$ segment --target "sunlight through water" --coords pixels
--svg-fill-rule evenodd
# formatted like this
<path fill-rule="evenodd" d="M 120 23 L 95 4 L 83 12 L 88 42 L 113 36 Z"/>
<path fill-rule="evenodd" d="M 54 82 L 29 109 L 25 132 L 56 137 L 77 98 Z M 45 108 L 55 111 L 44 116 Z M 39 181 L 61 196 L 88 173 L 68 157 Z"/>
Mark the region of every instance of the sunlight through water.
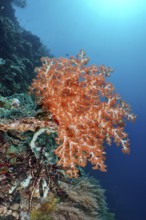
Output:
<path fill-rule="evenodd" d="M 96 12 L 102 16 L 105 16 L 123 19 L 131 18 L 131 17 L 139 15 L 143 9 L 145 2 L 144 0 L 90 0 L 86 0 L 86 3 L 89 8 L 95 13 L 97 13 Z"/>

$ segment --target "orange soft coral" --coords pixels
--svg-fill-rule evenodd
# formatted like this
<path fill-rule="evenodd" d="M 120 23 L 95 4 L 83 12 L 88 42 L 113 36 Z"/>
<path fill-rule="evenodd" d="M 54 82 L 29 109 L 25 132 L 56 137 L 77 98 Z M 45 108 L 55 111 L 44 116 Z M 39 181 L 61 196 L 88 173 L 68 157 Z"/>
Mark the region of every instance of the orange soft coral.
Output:
<path fill-rule="evenodd" d="M 106 167 L 104 163 L 105 157 L 104 144 L 106 143 L 110 145 L 112 140 L 113 139 L 117 145 L 122 145 L 122 150 L 124 153 L 129 152 L 129 145 L 127 135 L 124 130 L 125 123 L 123 119 L 134 120 L 135 116 L 131 113 L 130 108 L 126 103 L 122 101 L 118 94 L 117 95 L 112 84 L 106 81 L 106 76 L 110 76 L 111 70 L 103 65 L 98 67 L 94 65 L 87 66 L 88 60 L 85 53 L 82 49 L 76 58 L 70 56 L 70 59 L 64 58 L 42 58 L 42 67 L 35 69 L 38 73 L 37 78 L 32 82 L 31 91 L 33 91 L 44 108 L 51 112 L 55 121 L 58 123 L 58 143 L 61 145 L 55 150 L 55 154 L 59 157 L 58 164 L 68 169 L 67 172 L 71 177 L 76 177 L 78 172 L 78 165 L 83 167 L 90 161 L 94 169 L 98 169 L 105 171 Z"/>

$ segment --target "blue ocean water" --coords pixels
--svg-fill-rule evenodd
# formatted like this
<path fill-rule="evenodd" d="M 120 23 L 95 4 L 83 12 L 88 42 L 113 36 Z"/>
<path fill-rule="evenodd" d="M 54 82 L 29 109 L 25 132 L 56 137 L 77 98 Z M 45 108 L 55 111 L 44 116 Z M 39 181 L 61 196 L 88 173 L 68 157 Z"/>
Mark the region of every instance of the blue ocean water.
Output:
<path fill-rule="evenodd" d="M 102 185 L 106 190 L 107 201 L 111 210 L 116 213 L 116 220 L 146 220 L 146 210 L 145 206 L 146 202 L 146 115 L 146 0 L 66 0 L 28 0 L 26 8 L 16 8 L 16 15 L 20 23 L 25 29 L 30 31 L 40 37 L 42 41 L 51 51 L 55 57 L 64 57 L 70 55 L 76 55 L 80 49 L 84 49 L 90 58 L 90 64 L 103 64 L 106 66 L 111 66 L 114 70 L 114 72 L 109 80 L 113 83 L 117 90 L 124 100 L 130 104 L 133 112 L 137 115 L 137 120 L 133 123 L 127 121 L 126 130 L 129 135 L 131 147 L 131 151 L 130 155 L 125 155 L 121 153 L 121 149 L 113 144 L 112 146 L 107 148 L 107 160 L 108 170 L 105 174 L 98 171 L 94 171 L 88 168 L 89 173 L 99 180 Z"/>

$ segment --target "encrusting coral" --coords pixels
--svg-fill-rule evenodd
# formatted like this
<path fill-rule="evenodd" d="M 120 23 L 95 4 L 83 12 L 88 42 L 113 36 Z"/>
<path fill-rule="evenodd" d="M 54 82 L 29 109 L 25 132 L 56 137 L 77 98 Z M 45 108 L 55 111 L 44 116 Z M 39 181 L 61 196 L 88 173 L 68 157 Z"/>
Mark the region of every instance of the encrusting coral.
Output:
<path fill-rule="evenodd" d="M 106 77 L 110 75 L 112 71 L 110 67 L 90 65 L 92 66 L 87 66 L 89 60 L 86 56 L 86 52 L 82 49 L 76 58 L 72 57 L 70 59 L 64 58 L 42 58 L 42 67 L 36 69 L 37 75 L 37 79 L 34 79 L 30 89 L 34 93 L 38 99 L 38 103 L 40 104 L 48 111 L 52 114 L 54 120 L 58 126 L 58 143 L 61 145 L 55 150 L 55 154 L 59 157 L 58 165 L 60 165 L 67 168 L 67 174 L 71 177 L 78 177 L 78 166 L 85 167 L 89 160 L 93 166 L 93 169 L 100 169 L 101 171 L 105 171 L 106 167 L 104 163 L 105 159 L 104 143 L 111 145 L 112 138 L 117 145 L 122 145 L 122 150 L 125 154 L 129 152 L 129 143 L 127 138 L 127 134 L 124 130 L 125 124 L 124 120 L 126 119 L 134 121 L 135 117 L 131 112 L 131 110 L 127 103 L 124 102 L 116 92 L 112 84 L 106 81 Z"/>

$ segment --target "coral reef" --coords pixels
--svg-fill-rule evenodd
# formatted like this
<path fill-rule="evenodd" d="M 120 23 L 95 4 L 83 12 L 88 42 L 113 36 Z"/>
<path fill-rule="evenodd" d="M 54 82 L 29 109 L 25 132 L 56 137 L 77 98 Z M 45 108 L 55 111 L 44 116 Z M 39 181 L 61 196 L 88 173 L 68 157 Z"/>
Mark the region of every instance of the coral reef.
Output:
<path fill-rule="evenodd" d="M 114 220 L 114 215 L 108 211 L 104 191 L 99 184 L 92 177 L 86 177 L 82 168 L 86 166 L 89 160 L 95 169 L 100 168 L 100 170 L 105 171 L 106 167 L 104 163 L 105 159 L 105 144 L 110 145 L 113 139 L 117 145 L 122 145 L 122 149 L 124 153 L 129 152 L 129 143 L 127 138 L 127 134 L 124 130 L 125 126 L 125 119 L 134 120 L 135 116 L 131 112 L 130 107 L 119 96 L 116 92 L 112 84 L 106 81 L 106 77 L 110 75 L 112 71 L 110 67 L 100 66 L 87 66 L 88 58 L 83 50 L 75 57 L 55 59 L 41 42 L 38 37 L 21 28 L 15 16 L 15 12 L 12 6 L 14 4 L 22 8 L 26 6 L 26 0 L 9 0 L 5 1 L 0 1 L 0 70 L 1 77 L 0 84 L 0 220 L 59 220 L 84 220 L 88 219 L 93 220 Z M 36 68 L 34 72 L 34 67 L 41 65 L 39 59 L 43 56 L 50 56 L 41 58 L 42 67 Z M 30 90 L 34 95 L 25 93 L 31 83 Z M 31 85 L 32 80 L 37 74 L 37 77 Z M 35 95 L 37 98 L 37 104 L 35 101 Z"/>
<path fill-rule="evenodd" d="M 38 75 L 31 85 L 30 89 L 38 98 L 38 106 L 35 104 L 30 95 L 22 94 L 18 94 L 8 97 L 0 97 L 0 157 L 0 212 L 2 216 L 7 217 L 11 216 L 21 220 L 30 219 L 30 213 L 33 209 L 31 218 L 39 219 L 43 209 L 47 209 L 44 219 L 68 219 L 72 220 L 79 219 L 111 219 L 114 217 L 107 212 L 104 197 L 100 188 L 93 180 L 87 178 L 76 180 L 70 178 L 77 177 L 82 174 L 80 167 L 85 167 L 88 161 L 103 171 L 105 170 L 104 159 L 104 143 L 111 144 L 111 137 L 118 144 L 122 144 L 123 150 L 125 152 L 129 151 L 127 135 L 124 129 L 125 126 L 124 119 L 134 120 L 135 116 L 131 113 L 130 108 L 114 91 L 114 87 L 109 83 L 105 81 L 105 77 L 110 75 L 111 69 L 102 66 L 98 67 L 94 66 L 89 67 L 85 66 L 88 60 L 85 55 L 85 51 L 81 51 L 77 58 L 71 57 L 70 60 L 62 58 L 58 60 L 54 58 L 43 58 L 43 68 L 37 69 Z M 52 192 L 55 203 L 52 208 L 46 200 Z"/>
<path fill-rule="evenodd" d="M 46 55 L 51 56 L 49 50 L 47 50 L 38 37 L 34 35 L 30 32 L 23 29 L 19 24 L 15 16 L 14 12 L 15 12 L 11 4 L 12 1 L 9 0 L 5 1 L 0 1 L 0 59 L 0 72 L 1 76 L 0 87 L 0 94 L 4 96 L 9 96 L 16 93 L 26 92 L 31 81 L 35 76 L 34 67 L 39 64 L 40 57 Z M 14 1 L 21 4 L 25 1 Z"/>
<path fill-rule="evenodd" d="M 12 3 L 15 1 L 11 0 L 6 0 L 8 1 L 3 0 L 1 1 L 0 2 L 0 16 L 9 18 L 11 21 L 18 25 L 19 25 L 17 19 L 15 15 L 15 11 L 13 7 L 12 8 Z"/>
<path fill-rule="evenodd" d="M 55 156 L 54 151 L 57 147 L 56 143 L 57 131 L 57 124 L 54 123 L 51 115 L 36 108 L 36 106 L 30 96 L 25 94 L 16 94 L 7 98 L 1 97 L 0 100 L 1 105 L 0 109 L 6 110 L 1 112 L 0 133 L 0 198 L 0 213 L 3 219 L 34 219 L 32 220 L 43 219 L 54 220 L 59 218 L 62 219 L 89 219 L 102 219 L 109 220 L 112 215 L 108 212 L 103 191 L 97 182 L 91 178 L 83 177 L 76 180 L 69 180 L 65 173 L 64 168 L 56 165 L 58 159 Z M 19 100 L 19 106 L 12 105 L 14 99 Z M 14 114 L 14 110 L 17 110 L 17 114 Z M 32 208 L 31 217 L 29 215 Z M 44 129 L 41 134 L 42 129 Z"/>
<path fill-rule="evenodd" d="M 103 195 L 93 180 L 87 178 L 76 180 L 69 180 L 68 177 L 78 177 L 80 168 L 86 166 L 88 160 L 94 165 L 96 169 L 99 168 L 103 171 L 105 170 L 104 157 L 105 152 L 104 147 L 104 143 L 111 144 L 111 138 L 118 144 L 122 145 L 124 154 L 129 151 L 129 145 L 126 132 L 124 130 L 125 125 L 124 119 L 134 120 L 135 116 L 131 112 L 130 108 L 115 92 L 115 90 L 111 83 L 105 81 L 105 77 L 110 75 L 111 69 L 103 66 L 98 67 L 94 66 L 85 66 L 88 61 L 83 50 L 75 58 L 71 56 L 70 60 L 62 58 L 58 59 L 52 58 L 43 58 L 43 64 L 42 68 L 37 69 L 38 73 L 37 78 L 33 82 L 30 89 L 38 98 L 38 103 L 40 107 L 38 110 L 29 95 L 17 94 L 11 97 L 0 97 L 0 108 L 1 112 L 0 131 L 1 144 L 0 149 L 0 171 L 1 185 L 0 183 L 1 214 L 5 216 L 9 214 L 18 219 L 29 219 L 31 209 L 33 209 L 31 218 L 39 219 L 43 209 L 48 209 L 43 219 L 68 219 L 72 220 L 79 219 L 111 219 L 114 217 L 107 213 Z M 50 193 L 57 199 L 52 209 L 46 199 Z M 13 210 L 13 206 L 17 207 L 19 211 Z"/>
<path fill-rule="evenodd" d="M 109 67 L 101 66 L 87 66 L 89 58 L 86 57 L 85 51 L 81 50 L 76 58 L 70 56 L 70 59 L 64 58 L 60 58 L 58 59 L 45 57 L 41 59 L 42 63 L 42 67 L 36 69 L 37 74 L 37 79 L 34 79 L 30 89 L 34 93 L 38 99 L 38 103 L 42 105 L 44 109 L 50 112 L 53 116 L 54 121 L 58 124 L 58 143 L 60 146 L 55 150 L 55 154 L 59 157 L 58 165 L 60 165 L 67 169 L 67 174 L 71 177 L 78 177 L 78 166 L 85 167 L 88 161 L 90 161 L 94 169 L 99 169 L 105 172 L 106 168 L 104 163 L 105 157 L 105 153 L 104 146 L 106 142 L 110 146 L 113 139 L 116 144 L 122 146 L 122 150 L 125 154 L 129 152 L 129 145 L 126 132 L 124 131 L 125 123 L 125 119 L 134 121 L 135 117 L 131 112 L 130 107 L 121 98 L 116 92 L 112 84 L 106 81 L 106 77 L 110 76 L 111 70 Z"/>
<path fill-rule="evenodd" d="M 5 96 L 0 96 L 0 113 L 1 123 L 3 119 L 11 119 L 13 122 L 15 118 L 16 119 L 18 120 L 20 118 L 32 117 L 36 114 L 35 107 L 36 109 L 36 104 L 34 103 L 32 98 L 30 95 L 22 93 L 18 94 L 14 94 L 11 96 L 3 97 Z"/>
<path fill-rule="evenodd" d="M 36 132 L 37 130 L 48 126 L 51 131 L 55 130 L 55 124 L 49 120 L 49 116 L 41 115 L 40 110 L 38 116 L 35 110 L 35 105 L 32 100 L 30 96 L 25 94 L 16 94 L 8 98 L 0 97 L 0 115 L 1 119 L 0 124 L 0 191 L 0 200 L 1 214 L 6 215 L 12 212 L 12 208 L 15 203 L 20 211 L 20 206 L 24 203 L 24 197 L 27 201 L 25 204 L 25 209 L 30 209 L 31 203 L 36 190 L 41 190 L 40 185 L 44 181 L 49 188 L 53 190 L 57 183 L 57 178 L 63 179 L 63 174 L 59 172 L 59 168 L 55 164 L 55 156 L 53 160 L 52 152 L 56 146 L 55 143 L 55 134 L 42 134 L 39 138 L 35 143 L 36 149 L 31 149 L 30 143 L 32 138 L 33 141 L 33 132 Z M 19 105 L 12 105 L 17 102 L 15 101 L 19 99 Z M 15 202 L 15 198 L 19 198 L 19 202 Z M 17 216 L 21 215 L 19 214 L 17 209 Z M 41 147 L 44 150 L 40 152 Z M 21 210 L 24 210 L 22 205 Z M 59 193 L 59 186 L 57 189 Z M 46 142 L 46 145 L 43 143 Z"/>

